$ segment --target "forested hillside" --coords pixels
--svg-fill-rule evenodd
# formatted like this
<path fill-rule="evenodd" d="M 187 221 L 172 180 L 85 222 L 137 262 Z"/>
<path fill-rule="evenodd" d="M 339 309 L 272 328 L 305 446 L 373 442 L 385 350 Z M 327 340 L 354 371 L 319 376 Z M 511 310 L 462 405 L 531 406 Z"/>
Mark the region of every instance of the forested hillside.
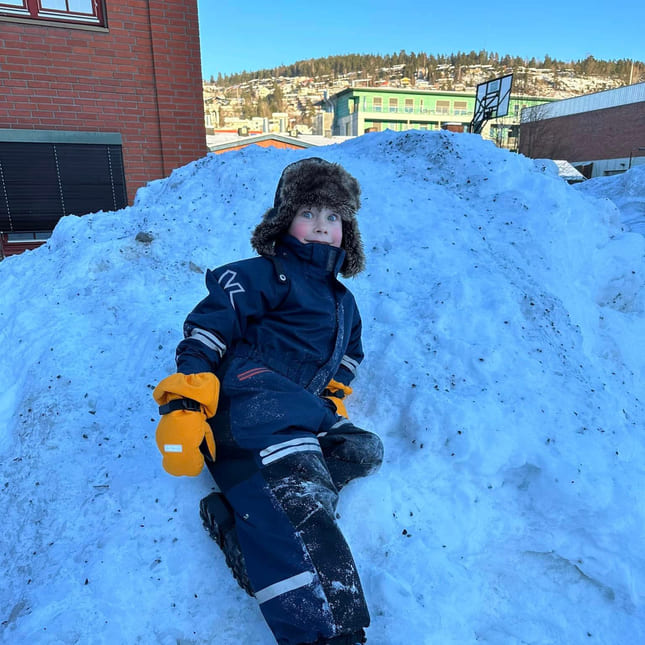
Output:
<path fill-rule="evenodd" d="M 527 59 L 485 51 L 460 52 L 444 55 L 409 52 L 402 50 L 398 53 L 382 55 L 378 54 L 350 54 L 298 61 L 292 64 L 269 69 L 246 71 L 228 76 L 220 74 L 217 79 L 211 78 L 211 82 L 215 82 L 221 86 L 235 85 L 253 80 L 281 77 L 340 77 L 350 74 L 358 74 L 375 82 L 388 80 L 392 73 L 411 79 L 422 78 L 431 83 L 446 77 L 446 72 L 450 72 L 456 82 L 460 82 L 463 69 L 474 66 L 489 66 L 495 69 L 514 71 L 537 68 L 581 76 L 603 76 L 626 84 L 645 81 L 645 62 L 625 59 L 613 60 L 597 60 L 592 56 L 576 61 L 561 61 L 546 55 L 540 60 L 535 58 Z"/>

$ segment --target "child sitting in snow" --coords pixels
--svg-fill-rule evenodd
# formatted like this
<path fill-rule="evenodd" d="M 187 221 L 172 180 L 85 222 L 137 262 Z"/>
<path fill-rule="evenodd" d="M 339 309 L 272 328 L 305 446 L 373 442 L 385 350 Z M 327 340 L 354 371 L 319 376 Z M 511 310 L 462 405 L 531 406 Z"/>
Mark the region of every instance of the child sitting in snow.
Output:
<path fill-rule="evenodd" d="M 256 598 L 279 645 L 329 644 L 348 645 L 364 643 L 369 616 L 353 557 L 335 521 L 338 492 L 348 481 L 375 471 L 383 459 L 380 438 L 349 423 L 342 401 L 362 359 L 361 322 L 353 295 L 335 276 L 356 276 L 364 267 L 364 253 L 355 215 L 360 206 L 358 182 L 339 165 L 317 158 L 308 158 L 285 167 L 277 187 L 274 203 L 255 230 L 250 243 L 261 257 L 234 262 L 207 273 L 208 296 L 188 315 L 176 356 L 177 372 L 161 382 L 153 393 L 163 415 L 156 434 L 165 470 L 174 475 L 198 475 L 205 461 L 219 491 L 203 499 L 199 508 L 205 524 L 222 549 L 239 583 Z"/>

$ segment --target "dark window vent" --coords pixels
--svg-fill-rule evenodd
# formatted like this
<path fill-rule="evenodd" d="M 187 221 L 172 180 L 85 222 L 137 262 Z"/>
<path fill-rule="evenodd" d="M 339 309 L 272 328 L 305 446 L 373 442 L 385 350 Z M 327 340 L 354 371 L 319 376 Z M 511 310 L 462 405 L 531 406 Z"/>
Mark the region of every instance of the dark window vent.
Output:
<path fill-rule="evenodd" d="M 101 210 L 110 212 L 127 206 L 127 198 L 121 145 L 96 144 L 0 142 L 0 232 L 24 232 L 52 230 L 62 216 L 71 214 L 82 215 Z"/>

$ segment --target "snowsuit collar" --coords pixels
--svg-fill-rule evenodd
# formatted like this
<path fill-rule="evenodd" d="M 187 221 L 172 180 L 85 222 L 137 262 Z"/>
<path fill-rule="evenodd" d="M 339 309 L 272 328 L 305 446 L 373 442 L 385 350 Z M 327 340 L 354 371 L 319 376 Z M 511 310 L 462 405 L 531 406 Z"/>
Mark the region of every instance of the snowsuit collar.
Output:
<path fill-rule="evenodd" d="M 345 257 L 345 251 L 341 248 L 335 247 L 321 243 L 302 243 L 294 237 L 288 234 L 284 234 L 280 239 L 277 246 L 277 251 L 279 255 L 283 253 L 285 249 L 312 267 L 313 269 L 325 274 L 330 274 L 335 277 L 339 272 L 343 264 Z"/>

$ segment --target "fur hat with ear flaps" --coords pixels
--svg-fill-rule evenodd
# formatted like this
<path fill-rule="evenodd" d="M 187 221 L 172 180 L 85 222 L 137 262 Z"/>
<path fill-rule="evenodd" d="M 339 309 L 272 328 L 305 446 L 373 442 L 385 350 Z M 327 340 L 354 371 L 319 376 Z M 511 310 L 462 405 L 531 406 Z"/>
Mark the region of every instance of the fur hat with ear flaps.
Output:
<path fill-rule="evenodd" d="M 274 245 L 277 239 L 287 231 L 298 209 L 303 206 L 314 207 L 327 207 L 333 210 L 341 217 L 343 233 L 341 247 L 345 250 L 346 256 L 340 271 L 344 277 L 352 277 L 364 269 L 365 259 L 362 242 L 355 215 L 360 207 L 360 188 L 357 180 L 340 165 L 316 157 L 304 159 L 289 165 L 283 171 L 276 190 L 273 207 L 266 211 L 260 224 L 256 226 L 251 238 L 251 244 L 259 255 L 275 255 Z"/>

